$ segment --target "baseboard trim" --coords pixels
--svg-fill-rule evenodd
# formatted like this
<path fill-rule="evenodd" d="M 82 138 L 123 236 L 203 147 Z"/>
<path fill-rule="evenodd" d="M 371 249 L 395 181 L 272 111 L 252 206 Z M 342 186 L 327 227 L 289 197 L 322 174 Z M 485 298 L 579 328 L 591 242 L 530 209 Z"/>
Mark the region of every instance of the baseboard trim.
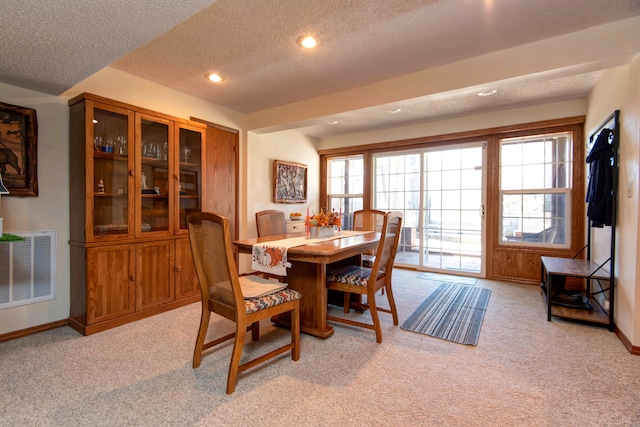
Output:
<path fill-rule="evenodd" d="M 37 333 L 69 325 L 68 319 L 64 319 L 58 321 L 36 326 L 0 335 L 0 343 L 3 342 L 23 337 Z"/>
<path fill-rule="evenodd" d="M 630 341 L 618 327 L 616 325 L 615 331 L 614 331 L 616 335 L 622 343 L 624 347 L 628 350 L 630 354 L 636 355 L 640 355 L 640 347 L 632 345 Z"/>

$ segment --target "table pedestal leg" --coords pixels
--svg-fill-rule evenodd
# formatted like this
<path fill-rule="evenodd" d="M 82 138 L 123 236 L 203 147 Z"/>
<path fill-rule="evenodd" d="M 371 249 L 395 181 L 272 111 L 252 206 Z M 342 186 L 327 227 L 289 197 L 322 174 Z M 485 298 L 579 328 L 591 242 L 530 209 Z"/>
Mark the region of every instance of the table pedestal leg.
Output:
<path fill-rule="evenodd" d="M 325 284 L 326 279 L 325 272 L 325 264 L 320 264 L 296 261 L 291 261 L 292 267 L 287 270 L 287 275 L 286 280 L 289 288 L 298 291 L 302 296 L 300 300 L 300 331 L 324 339 L 330 337 L 334 331 L 333 327 L 327 324 L 326 318 L 327 312 L 327 292 Z M 285 316 L 273 316 L 272 321 L 285 326 L 289 326 L 289 315 Z"/>

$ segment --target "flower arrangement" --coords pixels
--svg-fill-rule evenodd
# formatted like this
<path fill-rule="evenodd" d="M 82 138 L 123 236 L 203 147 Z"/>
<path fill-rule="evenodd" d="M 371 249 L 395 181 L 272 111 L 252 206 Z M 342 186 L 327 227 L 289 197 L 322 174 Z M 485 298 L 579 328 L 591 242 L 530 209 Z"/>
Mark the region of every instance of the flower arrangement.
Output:
<path fill-rule="evenodd" d="M 317 226 L 321 227 L 322 226 L 341 226 L 341 215 L 334 210 L 328 213 L 324 212 L 324 208 L 321 208 L 320 212 L 316 214 L 315 212 L 311 219 L 317 221 Z"/>

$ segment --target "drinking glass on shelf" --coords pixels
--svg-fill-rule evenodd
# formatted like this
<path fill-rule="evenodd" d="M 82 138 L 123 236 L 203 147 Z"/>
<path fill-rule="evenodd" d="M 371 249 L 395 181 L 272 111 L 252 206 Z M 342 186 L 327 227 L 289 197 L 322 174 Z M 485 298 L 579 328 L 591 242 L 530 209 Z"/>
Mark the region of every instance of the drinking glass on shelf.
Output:
<path fill-rule="evenodd" d="M 120 155 L 125 155 L 127 152 L 127 140 L 126 136 L 119 136 L 118 138 L 117 136 L 118 151 Z"/>
<path fill-rule="evenodd" d="M 182 162 L 186 162 L 185 163 L 189 162 L 190 158 L 190 148 L 189 150 L 188 146 L 184 146 L 182 150 Z"/>

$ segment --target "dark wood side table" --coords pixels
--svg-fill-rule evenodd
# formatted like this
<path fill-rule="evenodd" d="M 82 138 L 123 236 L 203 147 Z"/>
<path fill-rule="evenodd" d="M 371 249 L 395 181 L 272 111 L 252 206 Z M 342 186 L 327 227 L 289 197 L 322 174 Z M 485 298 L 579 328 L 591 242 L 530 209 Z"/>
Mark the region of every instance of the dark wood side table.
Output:
<path fill-rule="evenodd" d="M 599 265 L 589 260 L 553 257 L 547 257 L 543 256 L 541 259 L 541 286 L 546 298 L 547 310 L 547 320 L 551 321 L 552 316 L 565 319 L 598 326 L 610 326 L 609 317 L 608 313 L 593 296 L 591 288 L 591 279 L 605 280 L 609 281 L 610 277 L 610 272 Z M 569 277 L 581 278 L 586 280 L 585 296 L 593 306 L 593 310 L 574 309 L 552 304 L 551 297 L 553 291 L 554 277 L 558 276 L 564 278 Z"/>

